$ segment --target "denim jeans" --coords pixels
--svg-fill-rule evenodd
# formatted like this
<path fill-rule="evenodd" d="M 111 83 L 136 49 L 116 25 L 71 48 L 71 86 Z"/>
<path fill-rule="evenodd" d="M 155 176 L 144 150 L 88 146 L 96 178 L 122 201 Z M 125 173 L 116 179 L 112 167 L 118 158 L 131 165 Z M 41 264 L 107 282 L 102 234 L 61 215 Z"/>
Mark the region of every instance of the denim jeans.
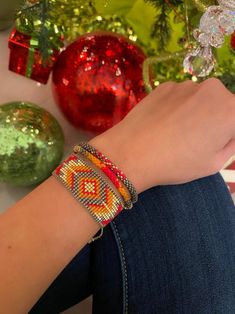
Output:
<path fill-rule="evenodd" d="M 108 314 L 235 314 L 235 208 L 228 190 L 220 174 L 211 176 L 180 185 L 158 186 L 150 189 L 139 195 L 139 201 L 135 204 L 133 209 L 123 211 L 110 225 L 105 228 L 103 237 L 91 244 L 85 246 L 55 280 L 30 312 L 30 314 L 48 314 L 59 313 L 93 294 L 93 313 Z"/>

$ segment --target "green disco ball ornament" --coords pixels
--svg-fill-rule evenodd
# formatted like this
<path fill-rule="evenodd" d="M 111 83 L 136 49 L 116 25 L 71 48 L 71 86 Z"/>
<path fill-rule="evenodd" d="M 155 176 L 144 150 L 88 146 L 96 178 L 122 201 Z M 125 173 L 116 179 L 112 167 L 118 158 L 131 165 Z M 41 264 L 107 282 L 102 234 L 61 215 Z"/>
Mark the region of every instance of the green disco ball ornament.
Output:
<path fill-rule="evenodd" d="M 17 186 L 28 186 L 39 183 L 46 179 L 56 167 L 59 163 L 63 155 L 64 139 L 63 132 L 59 124 L 56 120 L 50 113 L 36 105 L 27 102 L 14 102 L 0 105 L 0 181 L 6 183 Z"/>

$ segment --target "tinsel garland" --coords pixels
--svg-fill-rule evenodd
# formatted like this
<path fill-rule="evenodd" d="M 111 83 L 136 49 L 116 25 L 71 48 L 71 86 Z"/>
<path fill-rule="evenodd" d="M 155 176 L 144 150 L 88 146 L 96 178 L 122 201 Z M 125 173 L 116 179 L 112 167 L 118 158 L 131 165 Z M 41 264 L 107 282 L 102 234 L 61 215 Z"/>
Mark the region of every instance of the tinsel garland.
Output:
<path fill-rule="evenodd" d="M 131 26 L 127 23 L 124 17 L 115 15 L 105 16 L 101 16 L 96 9 L 93 1 L 89 1 L 85 2 L 81 0 L 34 0 L 32 3 L 27 1 L 22 8 L 17 14 L 16 26 L 18 31 L 31 36 L 38 41 L 38 48 L 44 60 L 48 59 L 49 54 L 55 49 L 60 49 L 62 43 L 61 38 L 64 38 L 66 44 L 73 42 L 79 35 L 97 30 L 103 30 L 110 31 L 124 35 L 133 41 L 139 41 Z"/>
<path fill-rule="evenodd" d="M 95 1 L 69 0 L 27 0 L 22 8 L 17 15 L 17 29 L 21 32 L 26 33 L 38 38 L 40 44 L 39 48 L 43 56 L 47 56 L 49 48 L 59 48 L 60 44 L 58 40 L 59 34 L 63 34 L 67 42 L 71 42 L 79 35 L 91 30 L 113 28 L 115 32 L 118 27 L 117 23 L 127 24 L 123 17 L 119 15 L 114 17 L 103 16 L 97 12 L 95 5 Z M 187 13 L 190 18 L 186 19 L 185 14 L 185 4 L 186 0 L 145 0 L 143 1 L 152 6 L 156 11 L 156 15 L 152 27 L 151 38 L 155 40 L 157 44 L 157 52 L 165 51 L 168 43 L 171 39 L 172 33 L 172 27 L 170 19 L 170 13 L 174 11 L 175 19 L 175 23 L 183 22 L 187 23 L 192 18 L 196 16 L 194 8 L 201 9 L 215 1 L 216 0 L 194 0 L 192 6 L 191 1 L 187 1 L 188 11 Z M 188 27 L 185 31 L 188 35 L 192 27 Z M 105 5 L 109 6 L 109 0 Z M 124 28 L 129 28 L 125 24 Z M 131 34 L 135 33 L 131 29 Z M 110 23 L 113 25 L 109 27 Z"/>
<path fill-rule="evenodd" d="M 54 7 L 56 1 L 50 0 L 41 0 L 39 1 L 26 1 L 25 3 L 19 12 L 17 12 L 16 26 L 18 31 L 31 36 L 38 44 L 38 48 L 42 56 L 43 60 L 48 60 L 54 49 L 58 49 L 62 47 L 62 43 L 61 39 L 63 34 L 63 29 L 56 24 L 52 14 Z"/>

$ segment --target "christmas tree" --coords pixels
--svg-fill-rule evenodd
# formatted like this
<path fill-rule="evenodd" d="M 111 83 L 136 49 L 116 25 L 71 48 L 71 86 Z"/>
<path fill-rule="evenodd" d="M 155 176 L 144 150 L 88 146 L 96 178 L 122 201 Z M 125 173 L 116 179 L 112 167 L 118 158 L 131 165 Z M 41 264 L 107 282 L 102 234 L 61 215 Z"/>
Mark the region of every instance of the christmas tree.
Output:
<path fill-rule="evenodd" d="M 201 15 L 210 7 L 218 5 L 217 1 L 211 0 L 197 0 L 193 1 L 181 0 L 139 0 L 125 1 L 106 0 L 90 1 L 86 2 L 77 0 L 73 1 L 57 0 L 33 0 L 24 2 L 17 12 L 16 26 L 19 31 L 32 37 L 44 60 L 48 59 L 52 53 L 53 49 L 60 49 L 63 45 L 67 45 L 73 41 L 79 36 L 97 30 L 105 30 L 124 35 L 136 43 L 144 50 L 148 57 L 156 57 L 149 63 L 153 64 L 151 71 L 154 72 L 154 82 L 152 82 L 155 86 L 166 80 L 183 80 L 190 77 L 182 71 L 182 63 L 183 57 L 187 50 L 192 49 L 195 43 L 195 39 L 193 35 L 193 30 L 199 26 Z M 234 60 L 234 34 L 226 32 L 227 37 L 223 47 L 215 52 L 217 61 L 215 70 L 211 75 L 218 77 L 223 81 L 230 90 L 234 91 L 234 75 L 235 71 Z M 149 73 L 145 74 L 145 80 L 148 89 L 150 83 L 148 77 Z"/>

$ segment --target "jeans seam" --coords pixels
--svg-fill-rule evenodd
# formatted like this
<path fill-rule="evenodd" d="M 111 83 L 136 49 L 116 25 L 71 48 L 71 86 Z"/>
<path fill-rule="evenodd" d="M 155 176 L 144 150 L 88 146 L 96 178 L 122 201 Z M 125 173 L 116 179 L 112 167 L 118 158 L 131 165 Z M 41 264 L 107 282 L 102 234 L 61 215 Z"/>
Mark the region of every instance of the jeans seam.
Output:
<path fill-rule="evenodd" d="M 126 260 L 122 243 L 118 230 L 114 221 L 110 223 L 112 229 L 117 243 L 120 259 L 121 264 L 121 268 L 123 283 L 123 314 L 128 314 L 128 286 L 127 273 Z"/>

